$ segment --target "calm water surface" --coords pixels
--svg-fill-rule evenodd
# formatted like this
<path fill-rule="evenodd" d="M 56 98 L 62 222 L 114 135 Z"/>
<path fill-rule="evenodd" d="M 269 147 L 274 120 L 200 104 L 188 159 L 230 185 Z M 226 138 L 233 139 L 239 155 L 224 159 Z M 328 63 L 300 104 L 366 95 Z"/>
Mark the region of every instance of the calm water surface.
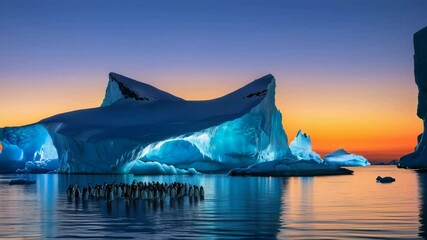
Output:
<path fill-rule="evenodd" d="M 8 185 L 10 179 L 25 177 L 24 175 L 0 175 L 0 238 L 117 238 L 121 239 L 150 238 L 221 239 L 225 238 L 304 239 L 358 238 L 395 239 L 416 239 L 425 237 L 427 218 L 427 173 L 418 173 L 414 171 L 398 169 L 393 166 L 373 166 L 353 169 L 355 173 L 351 176 L 271 178 L 257 177 L 229 177 L 225 175 L 174 176 L 92 175 L 28 175 L 29 178 L 37 180 L 36 184 L 28 186 Z M 80 185 L 117 181 L 130 182 L 135 179 L 145 181 L 171 182 L 176 181 L 185 182 L 204 186 L 206 193 L 204 200 L 191 201 L 187 198 L 162 204 L 120 199 L 108 204 L 102 200 L 91 200 L 87 203 L 66 200 L 67 185 L 76 183 Z M 395 177 L 397 181 L 391 184 L 376 183 L 375 179 L 378 175 Z"/>

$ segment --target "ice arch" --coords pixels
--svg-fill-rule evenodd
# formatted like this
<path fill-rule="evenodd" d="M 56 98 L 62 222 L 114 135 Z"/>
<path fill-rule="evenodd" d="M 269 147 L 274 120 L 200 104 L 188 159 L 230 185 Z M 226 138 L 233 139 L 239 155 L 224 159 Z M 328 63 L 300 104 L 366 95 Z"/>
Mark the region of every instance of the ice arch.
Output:
<path fill-rule="evenodd" d="M 0 129 L 1 135 L 0 133 L 2 147 L 2 151 L 0 153 L 0 172 L 14 172 L 19 169 L 19 170 L 33 172 L 46 172 L 52 170 L 56 170 L 58 166 L 58 153 L 47 130 L 43 125 L 36 124 L 27 126 L 14 128 L 6 128 Z"/>

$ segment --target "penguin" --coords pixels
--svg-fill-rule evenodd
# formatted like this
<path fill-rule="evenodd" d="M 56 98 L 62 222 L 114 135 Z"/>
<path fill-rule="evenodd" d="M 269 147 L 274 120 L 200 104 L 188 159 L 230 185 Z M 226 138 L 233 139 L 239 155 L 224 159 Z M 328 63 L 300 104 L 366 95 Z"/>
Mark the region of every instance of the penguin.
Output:
<path fill-rule="evenodd" d="M 177 197 L 177 188 L 175 187 L 174 186 L 172 190 L 173 192 L 174 198 Z"/>
<path fill-rule="evenodd" d="M 129 198 L 131 197 L 131 186 L 128 184 L 126 184 L 126 197 Z"/>
<path fill-rule="evenodd" d="M 139 186 L 138 185 L 137 190 L 138 199 L 142 199 L 142 188 L 143 187 Z"/>
<path fill-rule="evenodd" d="M 88 195 L 89 198 L 92 197 L 93 193 L 93 189 L 91 185 L 89 183 L 87 187 Z"/>
<path fill-rule="evenodd" d="M 68 189 L 67 190 L 67 195 L 68 199 L 72 199 L 74 196 L 74 189 L 72 185 L 69 185 Z"/>
<path fill-rule="evenodd" d="M 153 187 L 153 199 L 158 199 L 159 195 L 158 197 L 158 191 L 156 187 Z"/>
<path fill-rule="evenodd" d="M 114 197 L 117 197 L 117 185 L 115 181 L 111 186 L 112 188 L 112 190 Z"/>
<path fill-rule="evenodd" d="M 200 197 L 203 198 L 205 194 L 203 186 L 200 186 Z"/>
<path fill-rule="evenodd" d="M 153 189 L 150 188 L 148 192 L 148 198 L 149 200 L 153 200 L 154 193 L 153 195 L 154 192 Z"/>
<path fill-rule="evenodd" d="M 164 193 L 161 187 L 159 190 L 159 199 L 162 200 L 164 199 Z"/>
<path fill-rule="evenodd" d="M 114 192 L 112 186 L 109 186 L 105 189 L 107 189 L 106 192 L 106 198 L 107 202 L 113 201 L 114 199 Z"/>
<path fill-rule="evenodd" d="M 172 188 L 173 188 L 171 184 L 169 187 L 168 185 L 168 194 L 170 198 L 173 198 L 172 193 Z"/>
<path fill-rule="evenodd" d="M 118 186 L 117 189 L 117 197 L 120 198 L 121 198 L 123 193 L 122 186 Z"/>
<path fill-rule="evenodd" d="M 141 189 L 141 196 L 142 200 L 146 200 L 147 198 L 147 192 L 145 187 L 143 186 Z"/>
<path fill-rule="evenodd" d="M 188 191 L 188 195 L 190 198 L 193 197 L 193 190 L 192 186 L 190 186 Z"/>
<path fill-rule="evenodd" d="M 80 199 L 80 190 L 76 184 L 76 186 L 74 192 L 74 196 L 76 201 Z"/>
<path fill-rule="evenodd" d="M 140 198 L 139 197 L 138 193 L 139 193 L 138 187 L 135 185 L 133 188 L 133 197 L 131 198 L 136 199 Z"/>
<path fill-rule="evenodd" d="M 184 194 L 185 196 L 188 195 L 188 187 L 186 183 L 184 185 Z"/>
<path fill-rule="evenodd" d="M 101 190 L 99 185 L 96 185 L 95 190 L 95 196 L 96 198 L 100 198 L 101 196 Z"/>
<path fill-rule="evenodd" d="M 194 190 L 193 191 L 194 197 L 197 197 L 195 198 L 199 197 L 199 191 L 198 186 L 194 185 Z"/>
<path fill-rule="evenodd" d="M 89 199 L 89 195 L 88 190 L 85 186 L 85 188 L 83 188 L 82 195 L 82 201 L 88 201 Z"/>
<path fill-rule="evenodd" d="M 100 190 L 100 197 L 103 198 L 105 197 L 106 186 L 105 185 L 101 185 Z"/>

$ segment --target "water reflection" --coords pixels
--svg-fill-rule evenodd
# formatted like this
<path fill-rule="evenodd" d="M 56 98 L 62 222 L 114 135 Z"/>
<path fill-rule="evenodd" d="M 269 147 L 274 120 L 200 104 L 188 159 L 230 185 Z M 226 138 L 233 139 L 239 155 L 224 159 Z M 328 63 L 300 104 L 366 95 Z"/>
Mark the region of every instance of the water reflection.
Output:
<path fill-rule="evenodd" d="M 351 176 L 338 176 L 303 178 L 291 178 L 287 187 L 283 189 L 282 198 L 281 226 L 278 237 L 283 239 L 296 238 L 314 239 L 325 238 L 332 239 L 336 238 L 345 239 L 363 238 L 394 239 L 417 238 L 418 193 L 418 183 L 416 174 L 411 171 L 389 167 L 380 167 L 374 166 L 365 168 L 354 168 L 355 174 Z M 378 175 L 395 177 L 397 181 L 391 184 L 385 184 L 377 183 L 375 179 Z"/>
<path fill-rule="evenodd" d="M 223 175 L 183 176 L 159 176 L 147 177 L 127 175 L 116 175 L 110 176 L 100 175 L 96 176 L 82 175 L 75 175 L 63 176 L 59 175 L 59 179 L 58 220 L 57 228 L 62 237 L 96 237 L 100 233 L 108 233 L 108 237 L 149 237 L 154 234 L 160 238 L 188 238 L 217 237 L 226 238 L 230 237 L 247 238 L 259 237 L 274 238 L 278 232 L 280 215 L 282 184 L 280 178 L 249 178 L 239 177 L 233 178 Z M 91 183 L 131 182 L 135 179 L 139 181 L 180 182 L 201 185 L 205 187 L 205 198 L 183 198 L 164 201 L 150 201 L 121 199 L 108 203 L 102 199 L 92 200 L 84 204 L 78 202 L 66 200 L 65 207 L 61 206 L 64 202 L 65 193 L 69 184 L 77 184 L 81 186 Z M 70 221 L 78 220 L 83 226 L 92 225 L 93 219 L 97 220 L 96 228 L 80 229 L 77 234 L 70 232 Z"/>
<path fill-rule="evenodd" d="M 37 180 L 37 184 L 26 186 L 7 186 L 8 180 L 23 176 L 11 175 L 0 175 L 0 238 L 54 238 L 58 237 L 71 238 L 180 238 L 189 239 L 212 238 L 269 238 L 291 239 L 298 238 L 312 239 L 329 238 L 379 238 L 400 239 L 426 237 L 427 174 L 389 167 L 356 168 L 354 176 L 273 178 L 243 177 L 230 177 L 223 175 L 179 176 L 157 176 L 147 177 L 128 175 L 29 175 Z M 165 202 L 120 199 L 109 203 L 100 199 L 92 199 L 87 202 L 67 200 L 66 191 L 69 184 L 77 184 L 81 187 L 89 183 L 131 182 L 135 179 L 139 181 L 182 182 L 205 186 L 205 199 L 183 199 Z M 379 175 L 396 177 L 397 181 L 392 184 L 377 184 L 374 179 Z"/>
<path fill-rule="evenodd" d="M 420 193 L 419 198 L 419 210 L 420 208 L 419 215 L 419 221 L 420 225 L 419 230 L 419 236 L 426 240 L 427 236 L 427 172 L 418 172 L 418 176 L 419 190 Z"/>

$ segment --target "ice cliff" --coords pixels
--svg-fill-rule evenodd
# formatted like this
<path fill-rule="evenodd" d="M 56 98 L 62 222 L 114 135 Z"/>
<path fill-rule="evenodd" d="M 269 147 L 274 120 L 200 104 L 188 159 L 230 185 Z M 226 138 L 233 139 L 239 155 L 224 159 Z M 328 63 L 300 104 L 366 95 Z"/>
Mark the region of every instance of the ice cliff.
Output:
<path fill-rule="evenodd" d="M 413 40 L 414 50 L 414 69 L 415 81 L 418 87 L 419 92 L 418 97 L 418 104 L 417 113 L 418 117 L 423 120 L 424 129 L 423 133 L 418 136 L 418 143 L 413 153 L 403 156 L 400 160 L 398 167 L 409 168 L 422 169 L 427 168 L 427 149 L 426 151 L 427 139 L 426 131 L 427 125 L 426 121 L 427 119 L 427 26 L 414 34 Z"/>
<path fill-rule="evenodd" d="M 323 161 L 319 154 L 315 153 L 317 152 L 312 151 L 312 147 L 311 138 L 306 133 L 302 133 L 302 132 L 303 131 L 299 130 L 295 138 L 289 145 L 290 148 L 292 153 L 300 160 L 313 160 L 319 163 L 323 163 Z"/>
<path fill-rule="evenodd" d="M 61 173 L 145 173 L 146 169 L 155 168 L 161 171 L 173 172 L 182 170 L 192 173 L 199 171 L 205 172 L 222 171 L 237 167 L 245 167 L 257 163 L 279 159 L 288 159 L 296 161 L 287 144 L 288 139 L 282 125 L 282 117 L 275 105 L 275 78 L 271 75 L 266 75 L 231 93 L 216 99 L 204 101 L 187 101 L 149 85 L 111 72 L 105 96 L 101 107 L 81 110 L 56 115 L 34 124 L 22 127 L 8 127 L 0 130 L 0 138 L 3 149 L 0 154 L 0 170 L 8 172 L 20 169 L 35 170 L 37 166 L 49 168 L 56 167 Z"/>
<path fill-rule="evenodd" d="M 325 156 L 325 159 L 324 157 L 326 163 L 335 165 L 340 166 L 367 166 L 371 165 L 368 160 L 364 157 L 359 155 L 353 154 L 347 152 L 343 149 L 339 149 L 339 150 L 333 152 Z"/>

